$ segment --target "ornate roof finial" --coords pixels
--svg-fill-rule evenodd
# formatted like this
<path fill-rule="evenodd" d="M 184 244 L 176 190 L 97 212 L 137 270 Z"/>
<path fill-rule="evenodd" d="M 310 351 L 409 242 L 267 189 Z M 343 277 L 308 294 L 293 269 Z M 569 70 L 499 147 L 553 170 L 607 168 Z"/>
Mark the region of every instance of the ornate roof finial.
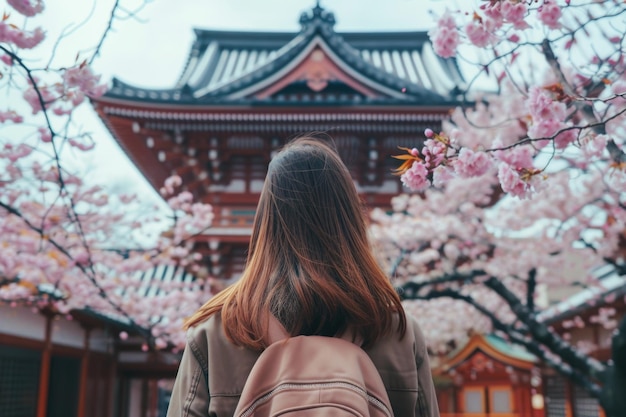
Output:
<path fill-rule="evenodd" d="M 315 6 L 312 10 L 311 14 L 304 12 L 301 16 L 299 21 L 303 28 L 312 24 L 324 24 L 328 25 L 332 27 L 336 23 L 333 13 L 326 10 L 320 6 L 320 0 L 316 0 Z"/>

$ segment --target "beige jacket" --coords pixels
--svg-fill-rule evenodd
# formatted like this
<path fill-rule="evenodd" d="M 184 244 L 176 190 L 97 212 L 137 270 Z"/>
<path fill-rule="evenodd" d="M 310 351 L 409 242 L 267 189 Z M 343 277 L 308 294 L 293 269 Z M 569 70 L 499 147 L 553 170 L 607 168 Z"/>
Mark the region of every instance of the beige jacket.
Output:
<path fill-rule="evenodd" d="M 226 339 L 219 315 L 214 315 L 205 322 L 189 330 L 187 336 L 187 345 L 182 358 L 170 402 L 167 417 L 228 417 L 233 416 L 242 390 L 251 369 L 260 353 L 235 346 Z M 385 338 L 366 351 L 378 369 L 385 385 L 396 417 L 438 417 L 439 413 L 423 334 L 414 318 L 408 316 L 407 335 L 401 340 L 392 336 Z"/>

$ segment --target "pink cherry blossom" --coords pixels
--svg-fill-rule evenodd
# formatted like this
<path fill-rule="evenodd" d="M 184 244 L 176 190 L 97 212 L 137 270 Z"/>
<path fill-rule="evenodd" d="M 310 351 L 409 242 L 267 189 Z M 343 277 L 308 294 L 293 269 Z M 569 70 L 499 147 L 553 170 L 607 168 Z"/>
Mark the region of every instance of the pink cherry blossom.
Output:
<path fill-rule="evenodd" d="M 606 146 L 608 138 L 608 135 L 589 135 L 582 140 L 582 149 L 586 157 L 590 159 L 593 158 L 599 158 L 603 155 L 606 150 Z"/>
<path fill-rule="evenodd" d="M 449 10 L 446 10 L 442 16 L 440 16 L 439 20 L 438 20 L 436 25 L 439 27 L 443 27 L 447 28 L 452 29 L 456 28 L 456 22 L 452 14 Z"/>
<path fill-rule="evenodd" d="M 534 151 L 532 147 L 528 146 L 518 146 L 506 151 L 495 151 L 494 154 L 496 158 L 517 169 L 528 168 L 533 168 L 533 163 Z M 495 141 L 494 144 L 495 148 L 499 147 L 499 142 Z"/>
<path fill-rule="evenodd" d="M 546 90 L 540 87 L 534 86 L 529 89 L 529 95 L 526 104 L 533 119 L 537 120 L 554 119 L 558 121 L 563 121 L 566 115 L 566 107 L 564 103 L 554 101 Z"/>
<path fill-rule="evenodd" d="M 180 209 L 185 210 L 189 210 L 191 206 L 193 199 L 193 195 L 187 191 L 183 191 L 177 195 L 168 199 L 168 204 L 172 209 L 176 210 Z"/>
<path fill-rule="evenodd" d="M 435 167 L 441 164 L 444 159 L 446 155 L 447 147 L 442 142 L 432 139 L 427 139 L 423 148 L 422 153 L 424 157 L 424 162 L 425 166 L 432 170 Z"/>
<path fill-rule="evenodd" d="M 43 1 L 41 0 L 7 0 L 7 3 L 13 7 L 17 11 L 23 15 L 29 17 L 35 16 L 37 14 L 42 12 L 44 8 Z"/>
<path fill-rule="evenodd" d="M 2 62 L 9 67 L 13 65 L 13 60 L 9 55 L 3 54 L 1 55 L 0 56 L 0 61 Z"/>
<path fill-rule="evenodd" d="M 174 189 L 178 187 L 182 184 L 182 180 L 180 176 L 175 175 L 167 178 L 164 183 L 164 187 L 161 189 L 161 193 L 163 196 L 170 195 L 174 193 Z"/>
<path fill-rule="evenodd" d="M 502 11 L 502 2 L 489 2 L 491 3 L 484 4 L 480 7 L 484 12 L 485 16 L 489 18 L 492 22 L 493 28 L 496 29 L 501 27 L 504 22 L 504 17 Z"/>
<path fill-rule="evenodd" d="M 430 183 L 427 178 L 428 170 L 424 164 L 417 161 L 415 161 L 409 170 L 408 170 L 401 176 L 401 180 L 404 186 L 414 191 L 419 191 L 424 189 L 430 185 Z"/>
<path fill-rule="evenodd" d="M 460 37 L 457 29 L 452 29 L 443 27 L 430 32 L 429 33 L 435 52 L 440 56 L 444 58 L 452 57 L 456 55 L 456 50 L 460 42 Z"/>
<path fill-rule="evenodd" d="M 500 163 L 498 170 L 498 177 L 502 190 L 516 197 L 524 198 L 528 196 L 530 191 L 530 187 L 529 184 L 521 179 L 518 172 L 514 170 L 511 166 L 505 163 Z"/>
<path fill-rule="evenodd" d="M 94 148 L 95 146 L 95 142 L 90 137 L 86 138 L 69 138 L 68 143 L 72 146 L 81 150 L 82 151 L 88 151 Z"/>
<path fill-rule="evenodd" d="M 626 105 L 626 80 L 622 80 L 620 79 L 611 84 L 610 88 L 612 92 L 616 97 L 609 102 L 614 105 L 618 106 L 622 105 Z"/>
<path fill-rule="evenodd" d="M 488 171 L 492 164 L 491 158 L 485 152 L 474 152 L 467 148 L 462 148 L 454 165 L 454 169 L 459 176 L 464 177 L 470 177 L 483 175 Z"/>
<path fill-rule="evenodd" d="M 560 20 L 562 13 L 561 8 L 557 5 L 555 1 L 548 0 L 544 0 L 544 4 L 539 8 L 538 12 L 538 16 L 541 22 L 546 26 L 551 29 L 557 29 L 561 28 Z"/>
<path fill-rule="evenodd" d="M 556 119 L 543 119 L 536 122 L 532 124 L 528 131 L 528 136 L 533 139 L 544 138 L 550 138 L 565 125 Z M 541 148 L 548 144 L 548 139 L 543 141 L 537 141 L 535 145 Z"/>
<path fill-rule="evenodd" d="M 530 26 L 524 21 L 527 15 L 528 8 L 526 2 L 520 1 L 514 1 L 509 0 L 501 2 L 502 17 L 510 23 L 512 23 L 516 29 L 525 29 Z"/>
<path fill-rule="evenodd" d="M 428 34 L 431 40 L 434 50 L 440 56 L 445 58 L 454 56 L 456 54 L 456 50 L 460 42 L 460 36 L 454 18 L 450 12 L 446 11 L 440 18 L 437 23 L 437 26 L 430 30 Z"/>
<path fill-rule="evenodd" d="M 519 35 L 515 34 L 513 34 L 507 38 L 510 42 L 517 43 L 521 40 L 520 39 Z"/>
<path fill-rule="evenodd" d="M 0 151 L 0 158 L 6 158 L 13 163 L 20 159 L 25 157 L 31 154 L 32 148 L 27 145 L 22 143 L 17 146 L 12 146 L 14 145 L 8 143 L 4 145 L 4 149 Z"/>
<path fill-rule="evenodd" d="M 484 47 L 492 43 L 495 38 L 489 28 L 483 23 L 485 21 L 479 21 L 474 19 L 466 25 L 464 29 L 469 40 L 472 44 L 478 47 Z"/>
<path fill-rule="evenodd" d="M 45 143 L 48 143 L 52 141 L 52 135 L 49 129 L 47 128 L 39 127 L 38 130 L 39 136 L 41 141 Z"/>
<path fill-rule="evenodd" d="M 67 69 L 63 75 L 63 80 L 68 88 L 76 87 L 87 96 L 95 98 L 99 97 L 106 92 L 106 85 L 102 84 L 99 84 L 100 76 L 94 74 L 86 63 L 83 63 L 77 66 Z"/>
<path fill-rule="evenodd" d="M 455 172 L 451 167 L 443 165 L 438 165 L 432 172 L 432 186 L 440 188 L 446 186 L 455 176 Z"/>
<path fill-rule="evenodd" d="M 42 110 L 42 100 L 46 107 L 49 107 L 53 102 L 59 98 L 59 95 L 52 89 L 46 86 L 38 86 L 39 94 L 36 89 L 32 87 L 27 88 L 24 92 L 23 95 L 24 100 L 31 106 L 32 110 L 32 114 L 36 114 Z M 41 99 L 39 95 L 41 93 Z"/>
<path fill-rule="evenodd" d="M 579 130 L 571 128 L 565 124 L 562 124 L 560 128 L 560 133 L 557 134 L 554 139 L 554 142 L 557 149 L 565 149 L 569 145 L 575 142 L 578 138 Z"/>
<path fill-rule="evenodd" d="M 23 31 L 9 24 L 4 20 L 0 20 L 0 42 L 11 44 L 13 44 L 19 48 L 26 49 L 32 49 L 41 43 L 45 37 L 45 34 L 41 28 L 37 28 L 32 31 Z"/>
<path fill-rule="evenodd" d="M 23 117 L 13 110 L 1 111 L 0 109 L 0 123 L 3 123 L 7 121 L 11 121 L 14 123 L 22 123 L 23 121 Z"/>

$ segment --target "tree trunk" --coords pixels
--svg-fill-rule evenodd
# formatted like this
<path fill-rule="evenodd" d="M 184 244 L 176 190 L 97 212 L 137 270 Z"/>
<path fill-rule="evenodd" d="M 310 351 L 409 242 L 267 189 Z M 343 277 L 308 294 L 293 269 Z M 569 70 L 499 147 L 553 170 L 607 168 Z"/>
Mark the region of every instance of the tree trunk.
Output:
<path fill-rule="evenodd" d="M 626 317 L 624 317 L 612 341 L 612 364 L 607 369 L 601 396 L 600 402 L 604 409 L 607 417 L 626 417 Z"/>

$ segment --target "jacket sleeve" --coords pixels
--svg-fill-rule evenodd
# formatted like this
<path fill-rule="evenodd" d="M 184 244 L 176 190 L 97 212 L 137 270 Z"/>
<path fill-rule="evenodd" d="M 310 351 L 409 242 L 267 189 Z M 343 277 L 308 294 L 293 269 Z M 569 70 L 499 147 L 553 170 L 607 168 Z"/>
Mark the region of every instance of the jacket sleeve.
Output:
<path fill-rule="evenodd" d="M 194 329 L 190 329 L 187 336 L 187 343 L 179 367 L 176 379 L 173 388 L 167 413 L 167 417 L 208 417 L 209 409 L 210 398 L 208 386 L 208 366 L 207 353 L 203 351 L 193 336 Z"/>
<path fill-rule="evenodd" d="M 418 374 L 418 396 L 415 413 L 415 416 L 422 417 L 439 417 L 439 412 L 437 399 L 432 376 L 427 349 L 424 336 L 417 322 L 413 320 L 415 336 L 415 355 Z"/>

